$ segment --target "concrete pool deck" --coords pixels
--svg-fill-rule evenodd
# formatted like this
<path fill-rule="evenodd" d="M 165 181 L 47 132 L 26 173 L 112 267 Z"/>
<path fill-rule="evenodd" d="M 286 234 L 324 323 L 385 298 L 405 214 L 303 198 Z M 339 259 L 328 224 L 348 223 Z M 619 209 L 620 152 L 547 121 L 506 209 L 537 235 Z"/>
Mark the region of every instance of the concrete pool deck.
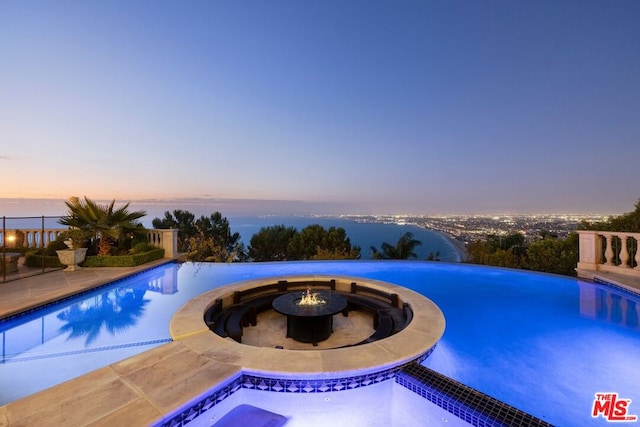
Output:
<path fill-rule="evenodd" d="M 164 259 L 133 267 L 114 267 L 84 268 L 71 272 L 66 272 L 61 269 L 38 274 L 33 274 L 39 269 L 28 269 L 20 265 L 17 275 L 8 275 L 6 282 L 0 282 L 0 319 L 6 318 L 72 295 L 95 288 L 169 262 L 176 261 L 171 259 Z"/>
<path fill-rule="evenodd" d="M 205 293 L 193 299 L 177 312 L 171 325 L 171 334 L 174 341 L 0 407 L 0 426 L 43 425 L 148 425 L 176 410 L 219 384 L 228 382 L 242 373 L 290 376 L 309 374 L 329 377 L 370 371 L 411 361 L 427 351 L 438 341 L 444 329 L 444 321 L 438 308 L 427 299 L 401 287 L 395 288 L 401 300 L 411 303 L 414 310 L 414 321 L 404 330 L 384 340 L 367 344 L 367 352 L 360 346 L 342 349 L 319 349 L 307 351 L 285 350 L 237 343 L 229 338 L 222 338 L 210 332 L 202 320 L 203 307 L 219 294 L 233 292 L 233 285 Z M 164 262 L 159 262 L 134 268 L 88 268 L 75 272 L 57 271 L 0 284 L 0 319 L 131 275 Z M 328 339 L 325 345 L 338 347 L 345 342 Z M 357 278 L 359 282 L 377 282 Z M 336 335 L 335 340 L 344 340 L 342 336 Z"/>

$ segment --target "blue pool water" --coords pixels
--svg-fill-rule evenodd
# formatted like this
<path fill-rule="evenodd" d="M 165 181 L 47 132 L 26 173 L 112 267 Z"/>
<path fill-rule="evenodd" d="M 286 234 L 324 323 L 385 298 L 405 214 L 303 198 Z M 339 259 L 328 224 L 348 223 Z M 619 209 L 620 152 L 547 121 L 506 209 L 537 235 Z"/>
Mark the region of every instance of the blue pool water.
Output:
<path fill-rule="evenodd" d="M 180 306 L 198 294 L 219 286 L 253 278 L 311 273 L 356 276 L 386 281 L 413 289 L 434 301 L 443 311 L 447 323 L 444 336 L 425 365 L 452 378 L 556 425 L 566 426 L 606 425 L 604 418 L 591 418 L 594 395 L 599 392 L 617 392 L 621 398 L 633 399 L 628 412 L 640 415 L 640 375 L 636 366 L 640 355 L 639 297 L 626 292 L 570 278 L 461 264 L 412 261 L 318 261 L 314 262 L 220 264 L 172 264 L 156 268 L 70 301 L 0 324 L 2 351 L 0 367 L 0 403 L 5 403 L 166 342 L 169 338 L 168 321 Z"/>

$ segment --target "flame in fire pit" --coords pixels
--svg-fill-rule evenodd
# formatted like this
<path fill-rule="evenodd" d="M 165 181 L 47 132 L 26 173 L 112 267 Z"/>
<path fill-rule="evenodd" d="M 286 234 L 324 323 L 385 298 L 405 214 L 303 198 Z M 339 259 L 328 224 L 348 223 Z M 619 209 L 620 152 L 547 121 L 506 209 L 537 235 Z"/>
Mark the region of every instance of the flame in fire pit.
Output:
<path fill-rule="evenodd" d="M 310 287 L 308 287 L 305 293 L 302 294 L 302 298 L 296 303 L 300 306 L 315 306 L 327 304 L 326 300 L 318 296 L 318 293 L 312 293 Z"/>

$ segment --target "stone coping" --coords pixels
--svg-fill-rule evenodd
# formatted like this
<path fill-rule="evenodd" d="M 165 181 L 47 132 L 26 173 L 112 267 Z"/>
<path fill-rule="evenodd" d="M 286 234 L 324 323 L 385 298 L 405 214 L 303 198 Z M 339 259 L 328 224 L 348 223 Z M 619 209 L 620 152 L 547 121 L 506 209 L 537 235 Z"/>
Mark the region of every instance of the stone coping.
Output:
<path fill-rule="evenodd" d="M 252 375 L 285 378 L 335 378 L 376 372 L 406 364 L 427 354 L 437 343 L 444 333 L 445 321 L 443 314 L 435 303 L 421 295 L 404 287 L 385 282 L 357 277 L 321 275 L 286 275 L 238 282 L 209 291 L 189 301 L 176 312 L 170 322 L 170 333 L 174 341 L 179 341 L 210 358 L 239 367 L 244 373 Z M 329 281 L 333 279 L 336 283 L 336 291 L 349 292 L 351 283 L 355 281 L 358 285 L 397 294 L 401 303 L 408 302 L 413 310 L 413 319 L 403 330 L 382 340 L 350 347 L 327 349 L 293 350 L 259 347 L 239 343 L 230 338 L 223 338 L 210 331 L 203 319 L 204 313 L 218 298 L 222 298 L 224 307 L 231 305 L 234 292 L 274 283 L 280 280 L 295 282 Z"/>

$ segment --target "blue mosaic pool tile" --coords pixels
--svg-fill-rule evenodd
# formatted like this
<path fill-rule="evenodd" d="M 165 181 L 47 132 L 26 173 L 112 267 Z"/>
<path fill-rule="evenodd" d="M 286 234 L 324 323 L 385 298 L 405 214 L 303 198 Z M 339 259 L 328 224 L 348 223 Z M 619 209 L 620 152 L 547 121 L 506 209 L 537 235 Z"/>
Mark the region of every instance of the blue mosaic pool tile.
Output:
<path fill-rule="evenodd" d="M 283 393 L 325 393 L 360 388 L 375 384 L 395 378 L 398 372 L 403 369 L 406 364 L 378 372 L 344 378 L 328 379 L 317 379 L 270 378 L 244 374 L 239 376 L 229 383 L 210 391 L 195 403 L 159 421 L 153 427 L 175 427 L 187 425 L 193 420 L 241 389 L 245 389 Z M 428 353 L 414 360 L 411 364 L 418 363 L 424 360 L 433 350 L 432 348 Z"/>
<path fill-rule="evenodd" d="M 267 378 L 248 375 L 245 375 L 242 383 L 243 388 L 264 391 L 268 391 L 284 393 L 321 393 L 354 389 L 371 385 L 393 378 L 397 370 L 401 369 L 401 367 L 397 367 L 380 372 L 344 378 L 315 380 L 311 379 L 300 379 Z"/>
<path fill-rule="evenodd" d="M 451 379 L 417 363 L 410 363 L 398 372 L 395 378 L 396 382 L 454 415 L 474 426 L 481 427 L 497 426 L 516 427 L 550 427 L 550 424 L 527 413 L 497 400 L 474 389 Z"/>
<path fill-rule="evenodd" d="M 363 375 L 345 378 L 327 379 L 318 380 L 306 379 L 299 380 L 295 379 L 273 378 L 266 378 L 249 375 L 245 375 L 242 384 L 243 388 L 264 391 L 271 391 L 279 393 L 325 393 L 333 391 L 337 391 L 346 390 L 364 387 L 384 381 L 393 378 L 396 371 L 400 368 L 394 368 L 386 371 Z"/>

